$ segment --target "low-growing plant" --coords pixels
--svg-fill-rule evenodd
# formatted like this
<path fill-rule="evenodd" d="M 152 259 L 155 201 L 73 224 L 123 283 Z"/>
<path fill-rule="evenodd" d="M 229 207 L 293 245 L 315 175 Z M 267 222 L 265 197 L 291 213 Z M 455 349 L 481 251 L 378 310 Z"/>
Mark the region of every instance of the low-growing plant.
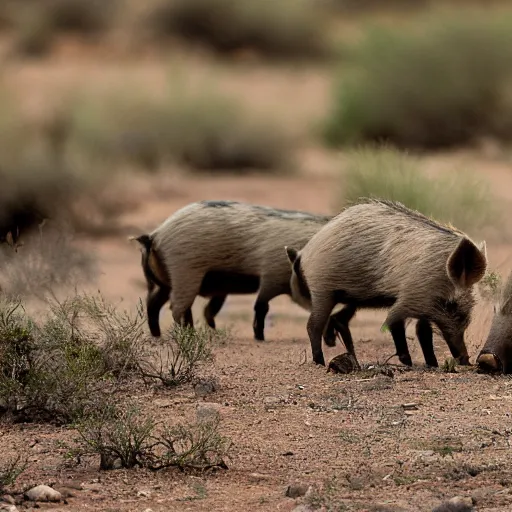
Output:
<path fill-rule="evenodd" d="M 0 493 L 3 493 L 6 489 L 6 487 L 12 486 L 16 481 L 19 476 L 25 471 L 28 466 L 28 462 L 27 458 L 23 459 L 22 455 L 18 454 L 17 456 L 4 463 L 0 467 Z"/>
<path fill-rule="evenodd" d="M 188 425 L 182 424 L 172 427 L 163 428 L 142 415 L 138 408 L 127 403 L 115 405 L 111 403 L 84 417 L 75 425 L 80 436 L 71 451 L 72 455 L 100 455 L 100 469 L 146 467 L 152 470 L 158 470 L 171 467 L 200 469 L 227 468 L 224 460 L 230 450 L 230 441 L 219 433 L 219 423 L 218 419 Z"/>
<path fill-rule="evenodd" d="M 161 342 L 148 349 L 148 353 L 140 363 L 141 373 L 145 378 L 156 379 L 166 386 L 175 386 L 192 380 L 200 366 L 213 361 L 212 346 L 217 337 L 217 332 L 207 327 L 183 327 L 174 323 L 168 338 L 163 338 Z"/>
<path fill-rule="evenodd" d="M 441 367 L 441 370 L 445 373 L 456 373 L 457 362 L 455 358 L 451 357 L 450 357 L 446 359 Z"/>
<path fill-rule="evenodd" d="M 369 140 L 386 141 L 401 147 L 424 148 L 441 148 L 470 143 L 479 137 L 488 135 L 508 140 L 512 137 L 510 89 L 512 74 L 512 21 L 509 16 L 488 11 L 475 12 L 467 11 L 464 15 L 438 12 L 424 18 L 422 22 L 400 30 L 393 28 L 376 28 L 351 52 L 341 74 L 334 87 L 333 106 L 325 125 L 325 140 L 332 145 L 351 144 Z"/>
<path fill-rule="evenodd" d="M 462 230 L 475 230 L 483 228 L 496 221 L 498 214 L 495 204 L 496 199 L 492 196 L 487 183 L 466 172 L 453 172 L 437 178 L 428 177 L 422 169 L 419 159 L 395 149 L 385 148 L 362 148 L 347 152 L 347 163 L 344 175 L 341 200 L 338 204 L 342 207 L 363 197 L 374 197 L 399 202 L 441 222 L 452 224 Z"/>
<path fill-rule="evenodd" d="M 149 32 L 158 39 L 165 39 L 171 37 L 179 37 L 184 40 L 202 44 L 222 53 L 226 53 L 238 50 L 250 49 L 272 58 L 315 58 L 327 56 L 330 52 L 329 41 L 326 36 L 325 23 L 315 2 L 310 0 L 282 0 L 278 2 L 255 2 L 248 0 L 162 0 L 154 11 L 149 14 L 145 24 Z"/>
<path fill-rule="evenodd" d="M 137 358 L 141 349 L 143 318 L 140 311 L 133 317 L 121 313 L 104 302 L 86 295 L 79 295 L 62 302 L 52 301 L 49 312 L 43 319 L 36 322 L 25 313 L 20 301 L 6 300 L 0 307 L 0 403 L 4 413 L 27 420 L 50 420 L 62 424 L 76 421 L 93 408 L 96 400 L 115 391 L 116 383 L 138 368 Z"/>
<path fill-rule="evenodd" d="M 245 113 L 236 102 L 221 95 L 209 93 L 202 94 L 174 90 L 163 98 L 152 98 L 122 94 L 90 102 L 85 99 L 75 111 L 75 149 L 93 161 L 125 162 L 144 169 L 154 170 L 169 161 L 174 162 L 197 171 L 221 171 L 244 172 L 251 170 L 271 172 L 287 166 L 290 140 L 277 126 Z"/>

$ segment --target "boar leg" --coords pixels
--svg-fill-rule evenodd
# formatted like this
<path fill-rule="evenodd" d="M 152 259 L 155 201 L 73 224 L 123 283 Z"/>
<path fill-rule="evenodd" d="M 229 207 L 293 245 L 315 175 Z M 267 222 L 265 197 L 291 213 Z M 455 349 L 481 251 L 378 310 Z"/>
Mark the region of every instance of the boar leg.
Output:
<path fill-rule="evenodd" d="M 278 287 L 274 284 L 269 283 L 268 277 L 266 283 L 264 277 L 262 277 L 260 288 L 254 307 L 255 314 L 253 323 L 254 337 L 257 341 L 264 341 L 264 331 L 265 319 L 269 309 L 269 303 L 273 298 L 289 292 L 286 288 Z"/>
<path fill-rule="evenodd" d="M 438 367 L 438 362 L 435 355 L 434 351 L 433 342 L 433 331 L 429 321 L 421 317 L 416 324 L 416 332 L 424 357 L 426 365 L 433 367 Z"/>
<path fill-rule="evenodd" d="M 193 327 L 193 322 L 191 308 L 195 299 L 199 292 L 203 275 L 199 275 L 195 280 L 189 278 L 187 282 L 184 277 L 173 279 L 173 285 L 171 293 L 171 309 L 173 317 L 175 323 L 186 326 Z"/>
<path fill-rule="evenodd" d="M 335 347 L 336 343 L 336 333 L 338 330 L 335 324 L 335 320 L 331 317 L 328 322 L 324 331 L 323 336 L 325 344 L 330 347 Z"/>
<path fill-rule="evenodd" d="M 406 338 L 405 325 L 404 320 L 398 320 L 388 325 L 392 335 L 398 357 L 401 363 L 408 366 L 412 366 L 412 360 L 409 352 Z"/>
<path fill-rule="evenodd" d="M 226 295 L 221 295 L 217 296 L 213 296 L 205 307 L 204 310 L 204 316 L 208 325 L 213 329 L 217 328 L 216 327 L 215 320 L 215 316 L 219 313 L 227 297 Z"/>
<path fill-rule="evenodd" d="M 347 351 L 350 354 L 357 360 L 350 330 L 348 326 L 349 323 L 358 309 L 352 305 L 347 305 L 340 311 L 334 315 L 332 315 L 328 321 L 334 325 L 340 334 Z"/>
<path fill-rule="evenodd" d="M 333 298 L 330 296 L 312 296 L 312 308 L 310 316 L 307 323 L 307 330 L 310 340 L 312 352 L 313 360 L 316 364 L 325 366 L 325 362 L 322 347 L 322 336 L 326 325 L 329 319 L 332 310 L 335 304 Z"/>
<path fill-rule="evenodd" d="M 170 290 L 169 288 L 154 286 L 153 285 L 147 295 L 146 305 L 148 325 L 152 336 L 159 337 L 161 336 L 159 321 L 159 317 L 160 311 L 164 304 L 169 300 Z"/>

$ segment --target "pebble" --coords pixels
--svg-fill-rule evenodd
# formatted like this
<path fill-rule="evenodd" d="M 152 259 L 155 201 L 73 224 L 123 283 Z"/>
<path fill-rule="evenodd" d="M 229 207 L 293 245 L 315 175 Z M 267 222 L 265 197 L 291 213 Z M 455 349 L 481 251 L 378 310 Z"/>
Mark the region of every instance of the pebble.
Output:
<path fill-rule="evenodd" d="M 295 498 L 293 499 L 304 496 L 308 490 L 309 486 L 306 484 L 294 483 L 296 484 L 290 484 L 287 488 L 285 494 L 286 497 Z"/>
<path fill-rule="evenodd" d="M 281 401 L 279 397 L 272 396 L 268 396 L 263 399 L 263 403 L 266 409 L 270 409 L 275 408 L 279 405 Z"/>
<path fill-rule="evenodd" d="M 19 512 L 19 510 L 15 505 L 7 503 L 0 503 L 0 511 L 5 512 Z"/>
<path fill-rule="evenodd" d="M 248 475 L 250 481 L 251 480 L 253 482 L 258 482 L 268 480 L 271 478 L 269 475 L 267 475 L 259 473 L 252 473 Z"/>
<path fill-rule="evenodd" d="M 59 502 L 62 498 L 61 493 L 55 490 L 48 486 L 44 485 L 40 485 L 31 489 L 25 493 L 25 498 L 30 501 L 39 502 Z"/>
<path fill-rule="evenodd" d="M 463 497 L 457 496 L 445 502 L 434 508 L 432 512 L 472 512 L 474 511 L 472 499 Z"/>
<path fill-rule="evenodd" d="M 15 500 L 12 496 L 8 495 L 4 495 L 3 497 L 2 495 L 2 501 L 6 503 L 14 505 L 15 504 Z"/>
<path fill-rule="evenodd" d="M 213 378 L 203 378 L 198 380 L 194 386 L 194 391 L 197 397 L 203 397 L 213 393 L 219 388 L 217 379 Z"/>
<path fill-rule="evenodd" d="M 301 504 L 293 509 L 292 512 L 314 512 L 314 509 L 309 506 L 310 505 Z"/>
<path fill-rule="evenodd" d="M 216 421 L 220 419 L 220 410 L 221 406 L 217 403 L 204 402 L 197 404 L 196 415 L 197 422 L 202 423 L 200 422 Z"/>

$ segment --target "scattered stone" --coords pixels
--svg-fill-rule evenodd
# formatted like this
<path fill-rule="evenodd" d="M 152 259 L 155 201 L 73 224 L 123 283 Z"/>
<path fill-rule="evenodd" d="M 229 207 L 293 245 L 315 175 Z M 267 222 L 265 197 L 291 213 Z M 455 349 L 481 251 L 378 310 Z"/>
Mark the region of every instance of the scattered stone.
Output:
<path fill-rule="evenodd" d="M 347 374 L 361 369 L 357 361 L 350 353 L 344 353 L 334 357 L 329 363 L 327 372 L 343 374 Z"/>
<path fill-rule="evenodd" d="M 151 491 L 149 490 L 141 490 L 137 492 L 137 496 L 146 498 L 150 497 L 151 493 Z"/>
<path fill-rule="evenodd" d="M 273 396 L 268 396 L 263 399 L 263 402 L 265 409 L 273 409 L 277 407 L 280 403 L 281 401 L 279 397 Z"/>
<path fill-rule="evenodd" d="M 194 386 L 194 391 L 197 397 L 203 397 L 213 393 L 218 389 L 219 385 L 217 379 L 213 377 L 206 378 L 202 378 L 198 379 Z"/>
<path fill-rule="evenodd" d="M 154 401 L 153 399 L 153 404 L 158 407 L 162 408 L 166 408 L 173 407 L 174 405 L 174 400 L 168 399 L 155 399 Z"/>
<path fill-rule="evenodd" d="M 82 489 L 85 490 L 93 492 L 98 493 L 102 491 L 102 485 L 98 483 L 94 482 L 88 484 L 86 483 L 82 484 Z"/>
<path fill-rule="evenodd" d="M 71 488 L 66 486 L 55 486 L 55 490 L 59 492 L 60 492 L 61 495 L 63 499 L 72 498 L 72 497 L 76 497 L 76 489 Z"/>
<path fill-rule="evenodd" d="M 402 404 L 403 409 L 406 410 L 418 410 L 418 407 L 416 403 L 405 403 L 407 404 Z"/>
<path fill-rule="evenodd" d="M 205 402 L 197 404 L 196 412 L 196 418 L 198 422 L 216 421 L 220 419 L 220 404 L 211 402 Z"/>
<path fill-rule="evenodd" d="M 62 497 L 61 493 L 55 490 L 48 486 L 44 485 L 40 485 L 31 489 L 24 494 L 25 498 L 30 501 L 39 502 L 57 502 L 61 501 Z"/>
<path fill-rule="evenodd" d="M 287 488 L 285 494 L 286 497 L 295 498 L 293 499 L 300 497 L 305 496 L 306 492 L 308 491 L 309 487 L 308 485 L 304 484 L 294 483 L 296 484 L 290 484 Z"/>
<path fill-rule="evenodd" d="M 301 504 L 293 509 L 292 512 L 314 512 L 314 509 L 308 505 L 305 504 Z"/>
<path fill-rule="evenodd" d="M 2 496 L 2 501 L 9 504 L 13 504 L 14 505 L 16 503 L 14 498 L 10 495 L 6 495 L 8 494 Z"/>
<path fill-rule="evenodd" d="M 5 512 L 19 512 L 19 510 L 15 505 L 8 503 L 0 503 L 0 511 Z"/>
<path fill-rule="evenodd" d="M 271 478 L 269 475 L 265 475 L 260 473 L 252 473 L 248 475 L 250 480 L 253 482 L 267 481 L 268 480 Z"/>
<path fill-rule="evenodd" d="M 472 499 L 457 496 L 445 502 L 434 508 L 432 512 L 472 512 L 474 511 Z"/>

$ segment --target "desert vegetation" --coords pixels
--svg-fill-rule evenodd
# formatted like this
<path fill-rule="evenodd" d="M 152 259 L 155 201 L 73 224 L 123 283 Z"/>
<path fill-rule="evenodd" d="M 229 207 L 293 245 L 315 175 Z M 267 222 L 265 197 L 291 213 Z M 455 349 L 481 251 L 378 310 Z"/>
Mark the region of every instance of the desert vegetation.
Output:
<path fill-rule="evenodd" d="M 502 1 L 478 7 L 477 1 L 227 0 L 97 0 L 6 0 L 0 3 L 0 390 L 0 507 L 20 510 L 37 495 L 33 486 L 48 485 L 64 509 L 117 510 L 229 510 L 364 511 L 503 510 L 510 508 L 510 431 L 508 424 L 509 379 L 458 366 L 436 331 L 433 341 L 441 368 L 425 369 L 413 322 L 407 323 L 407 341 L 415 365 L 410 369 L 396 363 L 391 333 L 380 331 L 384 312 L 359 312 L 351 325 L 360 365 L 343 376 L 311 365 L 306 313 L 283 296 L 274 300 L 267 318 L 269 337 L 263 344 L 252 340 L 253 297 L 229 297 L 216 319 L 217 330 L 204 326 L 202 300 L 193 306 L 195 330 L 174 325 L 168 304 L 161 311 L 162 338 L 151 338 L 146 323 L 144 299 L 146 288 L 138 249 L 127 236 L 147 233 L 184 204 L 205 199 L 246 201 L 267 206 L 331 215 L 362 197 L 393 199 L 488 243 L 489 266 L 465 340 L 473 363 L 484 343 L 510 262 L 512 175 L 510 168 L 512 10 Z M 323 349 L 331 361 L 345 349 L 340 343 Z"/>

